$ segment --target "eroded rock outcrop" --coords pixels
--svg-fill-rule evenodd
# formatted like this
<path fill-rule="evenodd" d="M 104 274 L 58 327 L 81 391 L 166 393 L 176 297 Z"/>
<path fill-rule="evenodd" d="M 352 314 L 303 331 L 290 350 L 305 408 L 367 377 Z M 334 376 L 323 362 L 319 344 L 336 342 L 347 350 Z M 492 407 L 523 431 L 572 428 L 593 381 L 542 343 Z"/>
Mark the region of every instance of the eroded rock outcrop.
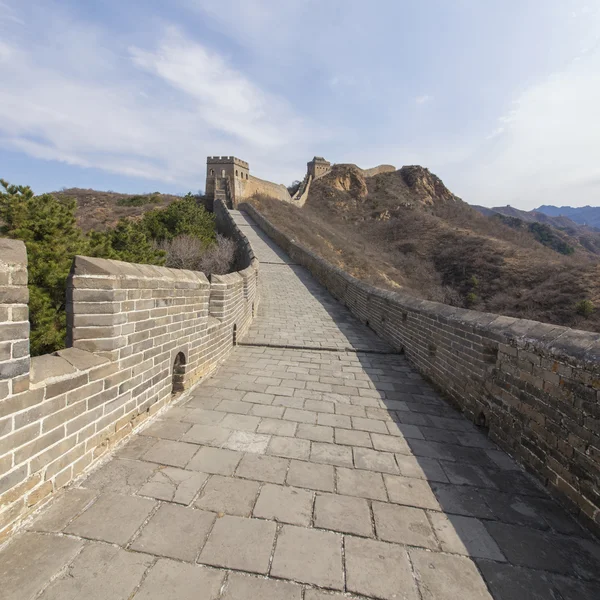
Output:
<path fill-rule="evenodd" d="M 403 166 L 399 171 L 402 178 L 409 188 L 411 188 L 420 198 L 425 204 L 432 204 L 437 201 L 453 202 L 459 199 L 444 185 L 441 179 L 424 167 L 417 165 Z"/>

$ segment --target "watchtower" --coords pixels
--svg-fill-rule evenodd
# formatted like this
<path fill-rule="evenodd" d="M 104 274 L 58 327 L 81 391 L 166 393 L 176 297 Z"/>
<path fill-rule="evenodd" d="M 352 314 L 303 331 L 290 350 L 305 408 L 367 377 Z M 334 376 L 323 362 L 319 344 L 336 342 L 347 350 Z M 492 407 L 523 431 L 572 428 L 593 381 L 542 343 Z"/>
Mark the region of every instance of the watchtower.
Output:
<path fill-rule="evenodd" d="M 327 173 L 331 168 L 331 163 L 322 157 L 315 157 L 311 161 L 307 163 L 307 171 L 308 175 L 312 175 L 313 179 L 317 179 L 321 177 Z"/>
<path fill-rule="evenodd" d="M 224 199 L 228 205 L 232 208 L 235 202 L 236 190 L 239 190 L 241 182 L 249 180 L 249 164 L 233 156 L 209 156 L 207 159 L 207 171 L 205 192 L 207 201 L 207 209 L 212 210 L 214 201 L 216 197 L 220 197 Z"/>

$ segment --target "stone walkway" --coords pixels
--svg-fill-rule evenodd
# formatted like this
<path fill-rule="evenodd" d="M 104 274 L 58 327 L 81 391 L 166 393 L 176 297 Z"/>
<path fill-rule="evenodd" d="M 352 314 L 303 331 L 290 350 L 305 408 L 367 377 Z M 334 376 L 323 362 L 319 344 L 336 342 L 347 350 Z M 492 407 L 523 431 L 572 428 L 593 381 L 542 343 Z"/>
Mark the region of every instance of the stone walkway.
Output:
<path fill-rule="evenodd" d="M 250 332 L 212 379 L 197 387 L 184 403 L 171 408 L 77 486 L 66 491 L 0 553 L 0 597 L 4 600 L 251 600 L 340 600 L 346 598 L 421 600 L 591 600 L 600 598 L 600 549 L 596 542 L 556 505 L 541 488 L 459 414 L 445 404 L 406 362 L 355 320 L 298 266 L 293 265 L 239 214 L 235 216 L 251 238 L 261 264 L 262 304 Z"/>

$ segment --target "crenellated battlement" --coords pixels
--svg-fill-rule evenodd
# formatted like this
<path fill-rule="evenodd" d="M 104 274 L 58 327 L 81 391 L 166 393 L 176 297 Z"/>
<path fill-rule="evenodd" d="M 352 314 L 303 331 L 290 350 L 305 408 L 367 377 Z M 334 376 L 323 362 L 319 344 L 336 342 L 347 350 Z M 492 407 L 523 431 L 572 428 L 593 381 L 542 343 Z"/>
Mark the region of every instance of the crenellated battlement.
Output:
<path fill-rule="evenodd" d="M 212 165 L 233 164 L 249 170 L 249 163 L 238 158 L 234 156 L 208 156 L 207 159 L 207 165 Z"/>

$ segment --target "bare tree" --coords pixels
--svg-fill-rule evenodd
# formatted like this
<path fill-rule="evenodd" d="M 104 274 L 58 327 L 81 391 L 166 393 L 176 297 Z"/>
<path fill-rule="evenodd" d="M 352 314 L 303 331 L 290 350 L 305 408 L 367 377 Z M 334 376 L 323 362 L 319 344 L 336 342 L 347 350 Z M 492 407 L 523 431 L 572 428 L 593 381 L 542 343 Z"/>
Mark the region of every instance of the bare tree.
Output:
<path fill-rule="evenodd" d="M 190 235 L 181 235 L 171 240 L 165 240 L 159 244 L 159 249 L 166 251 L 166 266 L 174 268 L 195 270 L 202 254 L 204 250 L 202 242 L 197 237 Z"/>
<path fill-rule="evenodd" d="M 217 244 L 210 247 L 204 252 L 200 258 L 198 269 L 206 274 L 225 274 L 229 272 L 233 265 L 235 257 L 236 247 L 234 240 L 225 237 L 221 235 L 217 235 Z"/>
<path fill-rule="evenodd" d="M 166 263 L 168 267 L 201 271 L 207 274 L 227 274 L 231 269 L 235 259 L 236 246 L 234 241 L 218 234 L 215 244 L 205 247 L 197 237 L 189 235 L 181 235 L 171 240 L 161 242 L 158 247 L 166 252 Z"/>

